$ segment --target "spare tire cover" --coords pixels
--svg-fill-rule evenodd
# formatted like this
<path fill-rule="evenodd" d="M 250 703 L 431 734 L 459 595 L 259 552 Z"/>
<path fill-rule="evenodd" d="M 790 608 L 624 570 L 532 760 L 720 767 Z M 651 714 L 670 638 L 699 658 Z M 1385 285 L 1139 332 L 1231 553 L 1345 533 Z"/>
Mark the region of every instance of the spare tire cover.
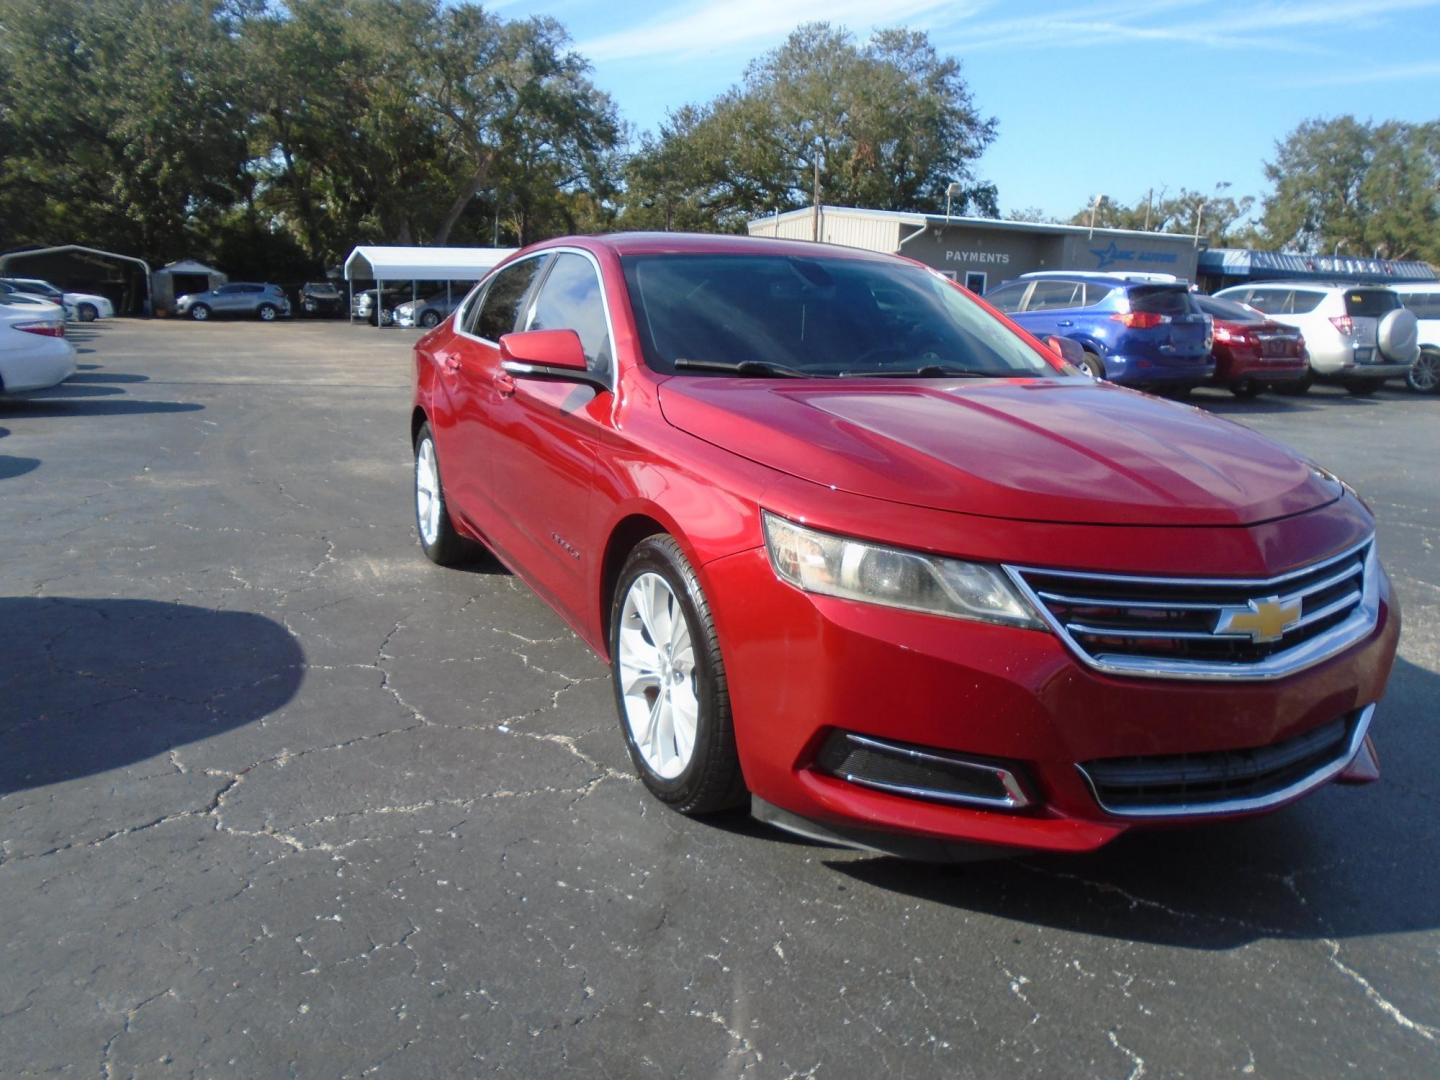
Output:
<path fill-rule="evenodd" d="M 1404 308 L 1391 311 L 1381 318 L 1377 331 L 1377 344 L 1380 351 L 1390 362 L 1413 364 L 1419 354 L 1417 319 L 1413 312 Z"/>

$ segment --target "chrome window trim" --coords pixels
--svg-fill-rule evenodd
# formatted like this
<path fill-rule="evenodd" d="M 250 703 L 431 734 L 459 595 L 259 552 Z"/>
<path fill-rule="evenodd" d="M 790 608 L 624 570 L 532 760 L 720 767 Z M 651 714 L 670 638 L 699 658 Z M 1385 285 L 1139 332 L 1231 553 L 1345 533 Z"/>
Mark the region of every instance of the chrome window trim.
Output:
<path fill-rule="evenodd" d="M 1354 730 L 1343 753 L 1330 763 L 1278 790 L 1267 795 L 1225 800 L 1211 803 L 1181 803 L 1129 808 L 1111 808 L 1105 804 L 1088 772 L 1082 765 L 1075 765 L 1100 808 L 1110 815 L 1119 818 L 1201 817 L 1232 814 L 1269 809 L 1302 796 L 1325 784 L 1345 769 L 1356 757 L 1367 734 L 1376 706 L 1373 702 L 1360 711 Z"/>
<path fill-rule="evenodd" d="M 999 766 L 992 766 L 965 760 L 959 755 L 953 756 L 934 754 L 846 731 L 845 736 L 848 740 L 886 754 L 901 755 L 917 760 L 932 761 L 948 766 L 957 766 L 997 778 L 1007 794 L 1002 798 L 966 794 L 879 781 L 847 773 L 830 774 L 855 785 L 893 794 L 963 805 L 995 809 L 1016 810 L 1032 805 L 1032 801 L 1026 794 L 1013 773 Z"/>
<path fill-rule="evenodd" d="M 540 250 L 497 266 L 479 282 L 457 311 L 455 318 L 454 332 L 459 336 L 498 349 L 499 342 L 463 330 L 463 323 L 471 305 L 488 289 L 488 285 L 498 273 L 525 261 L 566 253 L 579 254 L 589 261 L 599 283 L 610 349 L 610 361 L 606 374 L 606 388 L 613 393 L 615 389 L 619 364 L 613 319 L 607 285 L 599 261 L 592 252 L 580 247 L 561 245 Z M 533 317 L 535 304 L 549 270 L 542 267 L 541 275 L 537 280 L 525 308 L 520 325 L 528 327 Z"/>
<path fill-rule="evenodd" d="M 1225 682 L 1277 680 L 1318 665 L 1356 644 L 1374 631 L 1379 619 L 1379 567 L 1374 535 L 1337 554 L 1300 569 L 1266 579 L 1179 578 L 1092 573 L 1003 564 L 1002 569 L 1048 627 L 1087 666 L 1102 673 L 1121 676 Z M 1363 589 L 1360 602 L 1347 619 L 1313 638 L 1253 663 L 1175 660 L 1108 653 L 1092 654 L 1083 647 L 1028 583 L 1025 574 L 1149 585 L 1268 589 L 1355 556 L 1369 545 L 1363 565 Z M 1222 635 L 1205 635 L 1219 640 Z"/>

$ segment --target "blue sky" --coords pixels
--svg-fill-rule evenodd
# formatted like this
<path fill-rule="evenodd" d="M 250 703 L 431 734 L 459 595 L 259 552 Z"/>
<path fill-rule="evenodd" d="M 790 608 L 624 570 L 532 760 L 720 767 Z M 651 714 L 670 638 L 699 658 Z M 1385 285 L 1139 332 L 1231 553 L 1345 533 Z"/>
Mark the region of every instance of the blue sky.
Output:
<path fill-rule="evenodd" d="M 884 4 L 854 0 L 700 0 L 660 6 L 617 0 L 511 0 L 488 6 L 509 18 L 548 13 L 563 22 L 594 67 L 594 81 L 614 95 L 625 117 L 640 130 L 651 129 L 671 110 L 689 102 L 705 102 L 740 79 L 747 61 L 775 46 L 800 22 L 824 20 L 847 27 L 863 39 L 875 27 L 902 25 L 927 31 L 936 48 L 961 60 L 979 110 L 999 119 L 998 138 L 978 164 L 978 174 L 999 187 L 1002 212 L 1033 206 L 1055 215 L 1070 215 L 1099 191 L 1128 203 L 1165 188 L 1209 191 L 1227 181 L 1233 195 L 1264 194 L 1263 160 L 1273 154 L 1274 144 L 1304 119 L 1350 113 L 1362 119 L 1440 120 L 1440 0 L 1049 0 L 891 0 Z"/>

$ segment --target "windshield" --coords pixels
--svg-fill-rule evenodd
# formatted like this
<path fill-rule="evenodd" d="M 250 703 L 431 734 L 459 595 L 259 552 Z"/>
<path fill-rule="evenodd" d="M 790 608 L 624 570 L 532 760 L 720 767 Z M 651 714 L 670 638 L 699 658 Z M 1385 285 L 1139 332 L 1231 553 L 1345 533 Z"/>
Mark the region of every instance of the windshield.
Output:
<path fill-rule="evenodd" d="M 1042 356 L 949 282 L 919 267 L 857 259 L 764 255 L 663 255 L 626 256 L 622 261 L 646 364 L 660 373 L 713 373 L 763 374 L 761 367 L 818 377 L 866 374 L 1037 376 L 1062 376 Z"/>

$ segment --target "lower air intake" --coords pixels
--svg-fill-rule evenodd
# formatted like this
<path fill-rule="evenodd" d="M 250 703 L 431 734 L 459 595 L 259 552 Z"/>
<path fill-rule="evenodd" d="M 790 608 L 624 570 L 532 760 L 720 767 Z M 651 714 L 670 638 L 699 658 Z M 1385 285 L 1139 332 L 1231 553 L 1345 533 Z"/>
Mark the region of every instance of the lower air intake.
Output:
<path fill-rule="evenodd" d="M 883 740 L 850 732 L 835 731 L 825 743 L 816 762 L 820 770 L 860 786 L 914 798 L 996 809 L 1019 809 L 1032 803 L 1011 768 L 990 760 L 964 758 L 950 752 Z"/>

